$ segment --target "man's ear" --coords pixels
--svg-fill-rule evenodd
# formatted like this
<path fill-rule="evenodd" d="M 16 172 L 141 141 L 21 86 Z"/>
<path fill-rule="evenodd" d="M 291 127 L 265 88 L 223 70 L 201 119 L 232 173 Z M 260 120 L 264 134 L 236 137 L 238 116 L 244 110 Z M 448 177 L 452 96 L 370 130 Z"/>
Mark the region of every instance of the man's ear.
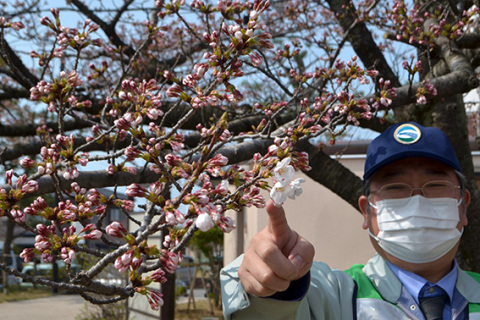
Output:
<path fill-rule="evenodd" d="M 468 189 L 465 189 L 464 192 L 464 203 L 466 208 L 465 209 L 469 206 L 471 199 L 471 195 Z"/>
<path fill-rule="evenodd" d="M 364 195 L 361 195 L 358 200 L 358 204 L 364 218 L 363 225 L 362 223 L 362 228 L 366 230 L 368 229 L 368 216 L 370 212 L 371 209 L 368 201 L 368 197 Z"/>
<path fill-rule="evenodd" d="M 471 200 L 471 195 L 468 189 L 465 189 L 463 197 L 463 209 L 460 215 L 460 220 L 462 224 L 464 227 L 468 225 L 467 210 Z"/>

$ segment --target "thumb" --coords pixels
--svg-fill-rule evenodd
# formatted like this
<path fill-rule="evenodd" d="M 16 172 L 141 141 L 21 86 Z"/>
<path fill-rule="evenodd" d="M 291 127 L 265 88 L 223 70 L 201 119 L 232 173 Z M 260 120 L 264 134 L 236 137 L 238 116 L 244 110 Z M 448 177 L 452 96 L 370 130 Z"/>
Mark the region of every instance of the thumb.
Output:
<path fill-rule="evenodd" d="M 276 241 L 289 234 L 290 230 L 286 217 L 285 212 L 282 206 L 276 206 L 272 200 L 269 200 L 266 207 L 266 210 L 268 214 L 268 224 L 267 226 Z"/>

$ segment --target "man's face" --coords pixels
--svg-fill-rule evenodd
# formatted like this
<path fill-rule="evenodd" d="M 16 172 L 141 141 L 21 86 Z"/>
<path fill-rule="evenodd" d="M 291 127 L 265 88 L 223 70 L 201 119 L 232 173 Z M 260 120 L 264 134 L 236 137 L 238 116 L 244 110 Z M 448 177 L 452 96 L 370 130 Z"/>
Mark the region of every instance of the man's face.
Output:
<path fill-rule="evenodd" d="M 452 168 L 438 161 L 426 158 L 407 158 L 387 165 L 378 170 L 371 179 L 370 191 L 375 191 L 388 184 L 395 183 L 404 183 L 409 185 L 413 188 L 420 188 L 426 183 L 432 181 L 447 181 L 457 185 L 459 184 L 458 178 Z M 377 236 L 379 232 L 377 221 L 377 212 L 375 208 L 370 205 L 366 196 L 361 196 L 359 200 L 359 205 L 364 217 L 363 229 L 369 229 L 372 234 Z M 459 201 L 463 197 L 463 203 L 458 207 L 459 221 L 456 228 L 460 231 L 467 225 L 466 209 L 470 201 L 470 195 L 467 189 L 463 195 L 458 189 L 454 195 Z M 373 238 L 371 238 L 374 246 L 378 253 L 387 260 L 408 270 L 409 263 L 398 259 L 385 252 L 377 243 Z M 458 244 L 441 259 L 451 262 L 456 252 Z M 418 194 L 422 191 L 418 189 L 414 191 L 414 195 Z M 415 268 L 420 266 L 411 266 Z"/>

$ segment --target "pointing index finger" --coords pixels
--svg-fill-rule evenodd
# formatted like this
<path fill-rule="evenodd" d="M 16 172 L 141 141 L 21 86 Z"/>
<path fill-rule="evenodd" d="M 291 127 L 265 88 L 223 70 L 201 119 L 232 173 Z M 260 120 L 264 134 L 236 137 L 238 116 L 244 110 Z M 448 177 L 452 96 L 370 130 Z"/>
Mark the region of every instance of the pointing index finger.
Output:
<path fill-rule="evenodd" d="M 281 236 L 290 231 L 290 228 L 287 221 L 286 217 L 285 212 L 282 206 L 276 206 L 271 199 L 267 204 L 266 209 L 268 216 L 268 227 L 275 238 L 276 239 L 280 238 Z"/>

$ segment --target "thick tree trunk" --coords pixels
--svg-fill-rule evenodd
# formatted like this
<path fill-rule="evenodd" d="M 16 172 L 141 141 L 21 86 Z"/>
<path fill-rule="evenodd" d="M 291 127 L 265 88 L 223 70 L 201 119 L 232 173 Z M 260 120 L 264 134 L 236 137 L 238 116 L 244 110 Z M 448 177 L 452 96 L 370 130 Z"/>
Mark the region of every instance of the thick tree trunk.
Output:
<path fill-rule="evenodd" d="M 160 320 L 174 320 L 175 316 L 175 275 L 167 274 L 166 273 L 167 281 L 161 285 L 161 289 L 163 296 L 164 304 L 161 308 L 161 313 Z"/>
<path fill-rule="evenodd" d="M 164 304 L 161 308 L 160 313 L 160 320 L 174 320 L 175 316 L 175 274 L 171 274 L 167 272 L 165 275 L 168 281 L 162 284 L 161 285 L 161 290 L 163 297 Z M 161 239 L 164 239 L 169 233 L 167 229 L 162 230 L 162 235 Z"/>
<path fill-rule="evenodd" d="M 462 95 L 457 95 L 449 98 L 444 98 L 437 102 L 433 111 L 432 115 L 435 126 L 443 130 L 449 137 L 455 149 L 457 155 L 460 155 L 459 160 L 467 180 L 467 187 L 472 196 L 470 205 L 467 212 L 469 224 L 465 229 L 462 238 L 458 258 L 460 264 L 463 269 L 480 272 L 480 216 L 478 213 L 480 209 L 480 199 L 476 184 L 475 174 L 469 144 L 467 118 Z"/>

